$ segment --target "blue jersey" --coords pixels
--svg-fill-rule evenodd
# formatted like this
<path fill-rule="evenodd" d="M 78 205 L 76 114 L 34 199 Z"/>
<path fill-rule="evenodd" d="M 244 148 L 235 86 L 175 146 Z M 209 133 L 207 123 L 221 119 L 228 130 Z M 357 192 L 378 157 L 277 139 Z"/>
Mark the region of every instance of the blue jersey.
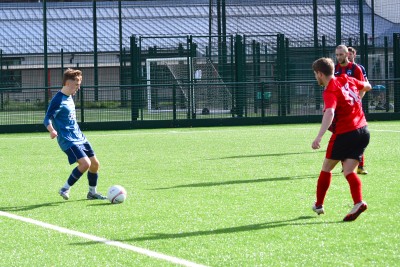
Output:
<path fill-rule="evenodd" d="M 44 124 L 46 127 L 51 123 L 58 134 L 57 139 L 60 148 L 64 151 L 68 149 L 74 145 L 79 145 L 88 142 L 86 138 L 81 131 L 78 124 L 77 125 L 76 116 L 75 105 L 72 96 L 68 96 L 59 91 L 53 98 L 51 101 L 44 119 Z"/>

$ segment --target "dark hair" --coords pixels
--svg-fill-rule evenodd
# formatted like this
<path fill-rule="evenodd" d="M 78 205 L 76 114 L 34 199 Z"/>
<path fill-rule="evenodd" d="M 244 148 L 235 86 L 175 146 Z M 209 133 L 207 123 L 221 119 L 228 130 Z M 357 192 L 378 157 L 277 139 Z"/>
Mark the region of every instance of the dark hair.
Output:
<path fill-rule="evenodd" d="M 334 73 L 334 64 L 331 58 L 320 58 L 315 61 L 314 61 L 312 65 L 312 69 L 316 72 L 320 72 L 327 76 L 333 75 Z"/>
<path fill-rule="evenodd" d="M 69 68 L 64 72 L 63 77 L 63 86 L 65 85 L 67 80 L 74 80 L 74 81 L 82 77 L 82 72 L 80 70 L 76 70 Z"/>
<path fill-rule="evenodd" d="M 356 49 L 352 47 L 348 47 L 348 51 L 351 52 L 355 53 L 356 55 L 357 50 Z"/>

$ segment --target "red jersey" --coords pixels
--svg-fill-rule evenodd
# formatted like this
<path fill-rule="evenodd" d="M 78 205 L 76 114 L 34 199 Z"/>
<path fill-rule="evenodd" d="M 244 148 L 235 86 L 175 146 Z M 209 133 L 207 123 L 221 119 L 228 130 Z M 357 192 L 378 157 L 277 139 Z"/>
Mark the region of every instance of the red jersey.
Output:
<path fill-rule="evenodd" d="M 345 66 L 344 67 L 339 64 L 338 63 L 335 67 L 335 76 L 338 77 L 341 75 L 345 74 L 348 76 L 356 78 L 356 79 L 361 81 L 365 81 L 364 74 L 360 66 L 354 63 L 350 62 Z"/>
<path fill-rule="evenodd" d="M 333 122 L 329 130 L 336 134 L 340 134 L 358 129 L 367 125 L 364 113 L 362 109 L 361 98 L 358 91 L 364 88 L 364 82 L 358 80 L 344 74 L 339 77 L 333 77 L 326 87 L 323 93 L 324 107 L 324 111 L 328 108 L 333 108 L 335 111 Z"/>

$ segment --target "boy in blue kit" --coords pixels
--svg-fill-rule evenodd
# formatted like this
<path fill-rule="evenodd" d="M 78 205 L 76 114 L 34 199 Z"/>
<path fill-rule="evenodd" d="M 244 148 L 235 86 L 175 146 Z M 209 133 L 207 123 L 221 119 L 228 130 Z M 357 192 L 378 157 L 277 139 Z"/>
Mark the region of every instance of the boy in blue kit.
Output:
<path fill-rule="evenodd" d="M 90 144 L 79 128 L 76 119 L 76 114 L 74 101 L 72 97 L 76 94 L 80 87 L 82 80 L 82 72 L 79 70 L 69 69 L 64 72 L 63 79 L 63 88 L 55 95 L 51 101 L 44 119 L 44 124 L 50 134 L 51 139 L 57 138 L 58 143 L 60 147 L 67 155 L 70 164 L 77 162 L 78 166 L 74 168 L 66 183 L 59 191 L 60 196 L 67 201 L 69 198 L 70 187 L 74 185 L 83 174 L 87 171 L 87 175 L 89 183 L 89 191 L 87 195 L 87 199 L 107 199 L 96 191 L 98 176 L 99 162 Z"/>

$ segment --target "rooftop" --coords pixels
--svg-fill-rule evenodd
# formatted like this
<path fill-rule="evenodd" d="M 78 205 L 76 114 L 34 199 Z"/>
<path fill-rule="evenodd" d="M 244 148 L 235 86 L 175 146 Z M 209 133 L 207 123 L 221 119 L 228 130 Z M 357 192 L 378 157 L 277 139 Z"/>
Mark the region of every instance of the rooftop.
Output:
<path fill-rule="evenodd" d="M 185 1 L 181 0 L 167 0 L 161 1 L 122 1 L 122 25 L 123 45 L 129 48 L 129 37 L 133 35 L 139 36 L 208 35 L 209 31 L 209 0 L 203 0 Z M 282 33 L 291 40 L 298 40 L 313 39 L 313 3 L 300 5 L 288 0 L 269 0 L 267 4 L 259 0 L 249 0 L 244 4 L 238 0 L 233 0 L 226 6 L 227 28 L 227 35 L 244 34 L 273 34 Z M 57 53 L 62 48 L 66 50 L 93 51 L 93 27 L 92 10 L 93 4 L 89 2 L 50 3 L 47 6 L 48 53 Z M 0 48 L 4 54 L 14 54 L 43 53 L 43 3 L 0 3 Z M 119 51 L 119 29 L 118 4 L 115 0 L 111 2 L 97 2 L 97 23 L 98 51 Z M 333 1 L 322 0 L 318 2 L 318 35 L 335 36 L 335 6 Z M 358 0 L 350 4 L 342 4 L 342 37 L 359 36 Z M 400 32 L 400 24 L 393 23 L 379 16 L 375 16 L 375 36 L 390 36 L 395 32 Z M 371 36 L 371 11 L 366 4 L 364 10 L 364 31 Z M 216 11 L 214 6 L 213 34 L 217 34 Z"/>

